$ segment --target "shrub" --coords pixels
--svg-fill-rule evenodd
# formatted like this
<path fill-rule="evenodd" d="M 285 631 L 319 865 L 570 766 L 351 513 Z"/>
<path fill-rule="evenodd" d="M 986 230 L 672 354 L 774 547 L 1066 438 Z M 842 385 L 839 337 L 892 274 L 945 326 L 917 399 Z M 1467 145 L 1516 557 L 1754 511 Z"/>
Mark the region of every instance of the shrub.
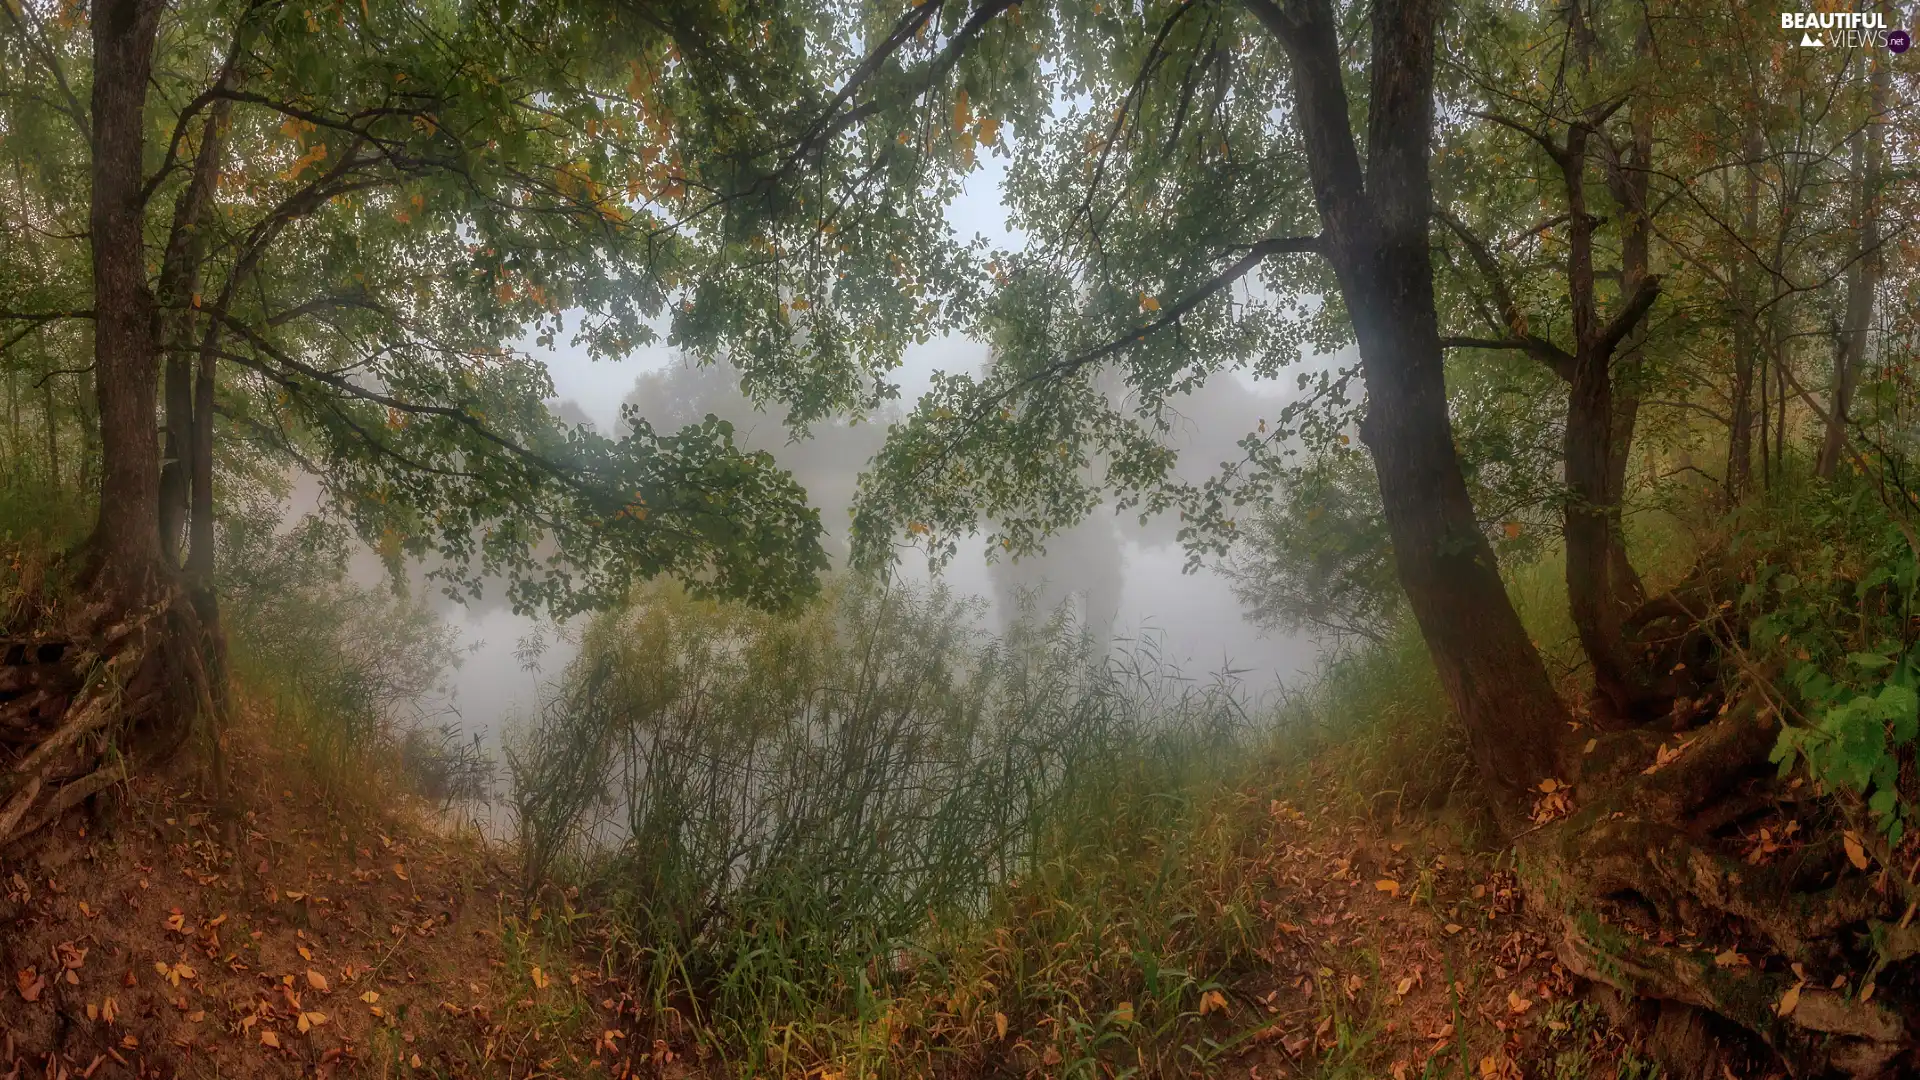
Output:
<path fill-rule="evenodd" d="M 1046 854 L 1089 843 L 1098 848 L 1166 813 L 1155 794 L 1184 791 L 1196 775 L 1230 775 L 1253 726 L 1231 679 L 1190 682 L 1141 647 L 1110 662 L 1067 614 L 1028 619 L 999 639 L 976 630 L 977 605 L 943 591 L 846 581 L 797 619 L 692 599 L 672 585 L 641 588 L 625 610 L 599 618 L 584 634 L 581 653 L 508 755 L 528 884 L 535 887 L 554 869 L 584 886 L 587 904 L 606 913 L 615 950 L 649 986 L 657 1005 L 692 1009 L 713 1036 L 755 1062 L 768 1052 L 772 1028 L 822 1012 L 861 1016 L 878 989 L 906 971 L 930 923 L 957 924 L 982 915 L 996 886 L 1035 868 Z"/>

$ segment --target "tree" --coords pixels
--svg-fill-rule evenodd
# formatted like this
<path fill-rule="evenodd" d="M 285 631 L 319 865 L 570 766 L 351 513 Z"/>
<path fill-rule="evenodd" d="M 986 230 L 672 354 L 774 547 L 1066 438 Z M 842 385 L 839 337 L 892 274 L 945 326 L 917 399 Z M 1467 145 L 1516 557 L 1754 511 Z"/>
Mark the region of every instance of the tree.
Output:
<path fill-rule="evenodd" d="M 1664 1003 L 1679 1022 L 1708 1011 L 1730 1019 L 1804 1075 L 1845 1062 L 1879 1069 L 1912 1043 L 1890 1005 L 1827 995 L 1805 1016 L 1781 1005 L 1791 957 L 1829 951 L 1887 911 L 1886 897 L 1862 899 L 1857 878 L 1827 889 L 1750 871 L 1727 834 L 1771 781 L 1765 690 L 1738 682 L 1742 584 L 1708 557 L 1697 575 L 1641 604 L 1620 521 L 1632 445 L 1648 411 L 1711 410 L 1702 387 L 1729 387 L 1732 452 L 1724 490 L 1743 496 L 1741 439 L 1759 435 L 1762 477 L 1785 476 L 1800 319 L 1830 276 L 1834 215 L 1802 212 L 1835 159 L 1818 133 L 1817 86 L 1839 87 L 1818 49 L 1771 64 L 1762 19 L 1710 7 L 1599 5 L 1494 15 L 1509 31 L 1499 71 L 1543 75 L 1538 95 L 1513 101 L 1512 86 L 1435 74 L 1436 41 L 1453 26 L 1427 0 L 1383 0 L 1342 10 L 1316 0 L 1025 4 L 927 2 L 894 17 L 877 12 L 840 70 L 797 135 L 767 124 L 756 178 L 789 191 L 829 192 L 828 213 L 783 216 L 785 227 L 858 244 L 857 234 L 817 227 L 862 178 L 885 177 L 896 203 L 939 203 L 980 152 L 1007 153 L 1012 224 L 1026 234 L 1021 251 L 973 254 L 932 223 L 951 256 L 898 261 L 894 287 L 943 327 L 969 328 L 994 349 L 982 373 L 943 373 L 871 464 L 854 522 L 855 553 L 883 564 L 904 537 L 943 559 L 985 519 L 990 551 L 1027 553 L 1110 497 L 1126 509 L 1183 516 L 1182 536 L 1198 556 L 1221 551 L 1287 472 L 1289 457 L 1345 439 L 1355 375 L 1366 392 L 1358 432 L 1371 457 L 1396 575 L 1505 824 L 1515 832 L 1530 901 L 1559 927 L 1562 959 L 1582 975 Z M 1561 509 L 1575 613 L 1604 691 L 1625 706 L 1596 734 L 1562 704 L 1510 603 L 1454 437 L 1441 326 L 1474 316 L 1453 258 L 1487 233 L 1436 221 L 1433 160 L 1439 115 L 1456 145 L 1525 143 L 1541 177 L 1478 173 L 1462 189 L 1497 190 L 1507 226 L 1529 222 L 1543 193 L 1565 208 L 1564 232 L 1511 290 L 1566 326 L 1559 346 L 1496 295 L 1495 347 L 1555 358 L 1569 388 L 1558 455 L 1570 489 Z M 1301 396 L 1206 482 L 1181 481 L 1166 437 L 1183 391 L 1233 369 L 1275 378 L 1310 345 L 1337 358 L 1296 373 Z M 880 383 L 886 371 L 831 352 L 739 362 L 764 389 L 804 374 L 805 386 Z M 1705 923 L 1728 935 L 1757 932 L 1770 960 L 1749 984 L 1661 939 Z M 1696 727 L 1679 759 L 1655 719 Z M 1656 298 L 1667 297 L 1659 339 L 1642 329 Z M 1749 80 L 1732 94 L 1714 88 L 1736 62 Z M 811 314 L 838 301 L 832 285 L 805 296 Z M 1674 404 L 1648 394 L 1699 377 Z M 806 280 L 775 270 L 772 296 Z M 1727 40 L 1756 43 L 1730 62 Z M 1562 80 L 1540 55 L 1566 57 Z"/>
<path fill-rule="evenodd" d="M 1438 6 L 1382 4 L 1371 22 L 1371 63 L 1349 66 L 1336 45 L 1335 11 L 1325 4 L 1156 3 L 1143 12 L 1069 5 L 1049 11 L 928 2 L 898 18 L 787 153 L 760 170 L 798 188 L 852 186 L 851 178 L 886 174 L 906 196 L 997 146 L 1004 117 L 1027 150 L 1014 161 L 1015 221 L 1030 233 L 1027 251 L 989 264 L 996 286 L 982 297 L 956 244 L 944 267 L 901 264 L 896 288 L 911 296 L 939 286 L 926 308 L 989 338 L 996 360 L 981 378 L 948 374 L 893 433 L 869 473 L 854 527 L 856 556 L 884 560 L 898 534 L 927 541 L 942 555 L 983 516 L 999 523 L 988 545 L 1018 555 L 1092 509 L 1104 491 L 1146 511 L 1183 510 L 1192 544 L 1221 544 L 1235 526 L 1231 507 L 1262 497 L 1295 424 L 1249 435 L 1247 460 L 1206 486 L 1176 483 L 1162 435 L 1177 393 L 1231 365 L 1274 375 L 1310 336 L 1330 348 L 1351 336 L 1358 343 L 1369 411 L 1359 430 L 1375 461 L 1398 574 L 1487 778 L 1507 807 L 1558 767 L 1566 713 L 1505 594 L 1491 547 L 1476 518 L 1452 443 L 1430 269 L 1428 150 L 1433 124 L 1432 63 Z M 1362 67 L 1370 88 L 1365 162 L 1350 125 L 1346 78 Z M 1067 85 L 1092 94 L 1093 107 L 1049 120 L 1049 101 Z M 1133 403 L 1117 409 L 1094 376 L 1104 364 L 1116 365 Z M 1344 396 L 1352 372 L 1309 373 L 1320 401 Z M 1287 301 L 1231 294 L 1256 269 Z M 1287 93 L 1299 126 L 1271 130 L 1270 102 Z M 1292 296 L 1303 285 L 1328 297 L 1318 311 L 1296 310 Z M 1064 57 L 1052 73 L 1032 62 L 1040 54 Z M 741 361 L 751 386 L 760 360 Z"/>
<path fill-rule="evenodd" d="M 573 611 L 622 595 L 632 579 L 675 575 L 701 590 L 782 608 L 810 597 L 823 564 L 818 516 L 768 454 L 738 451 L 727 425 L 711 418 L 669 435 L 638 422 L 617 439 L 559 425 L 542 403 L 553 392 L 542 365 L 510 345 L 531 332 L 552 340 L 571 310 L 579 344 L 612 357 L 647 339 L 673 285 L 700 264 L 705 237 L 673 220 L 687 200 L 678 142 L 705 121 L 706 87 L 739 58 L 686 61 L 724 12 L 694 4 L 668 20 L 615 27 L 636 51 L 614 59 L 603 9 L 452 3 L 309 11 L 269 2 L 97 0 L 87 20 L 66 20 L 35 4 L 8 6 L 9 50 L 24 61 L 9 109 L 31 117 L 36 137 L 52 137 L 38 113 L 62 114 L 66 144 L 92 159 L 89 184 L 37 190 L 60 233 L 87 250 L 92 273 L 72 277 L 90 296 L 34 296 L 46 308 L 0 309 L 30 331 L 71 318 L 91 321 L 101 460 L 97 524 L 86 547 L 85 597 L 65 626 L 38 629 L 74 641 L 81 665 L 107 665 L 51 733 L 14 763 L 0 842 L 25 833 L 118 775 L 94 743 L 96 730 L 181 731 L 180 719 L 217 704 L 219 651 L 211 589 L 217 451 L 223 440 L 319 476 L 335 509 L 389 559 L 435 557 L 430 571 L 453 593 L 475 595 L 485 577 L 503 578 L 515 607 Z M 165 367 L 165 463 L 156 415 L 161 368 Z M 91 89 L 91 109 L 79 107 L 72 71 Z M 21 265 L 6 280 L 33 282 L 35 268 Z M 141 739 L 161 752 L 178 737 Z"/>

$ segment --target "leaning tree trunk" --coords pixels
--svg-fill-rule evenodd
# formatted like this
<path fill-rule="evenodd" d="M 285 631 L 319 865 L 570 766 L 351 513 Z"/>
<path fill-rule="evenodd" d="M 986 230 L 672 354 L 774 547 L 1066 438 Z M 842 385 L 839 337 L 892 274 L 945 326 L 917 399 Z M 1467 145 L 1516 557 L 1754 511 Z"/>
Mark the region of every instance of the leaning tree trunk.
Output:
<path fill-rule="evenodd" d="M 1645 667 L 1689 684 L 1671 688 L 1693 705 L 1672 713 L 1675 724 L 1713 717 L 1679 752 L 1662 747 L 1686 738 L 1640 725 L 1599 737 L 1591 754 L 1575 754 L 1568 815 L 1517 837 L 1529 904 L 1562 927 L 1557 951 L 1572 971 L 1657 1002 L 1682 1019 L 1710 1015 L 1761 1042 L 1799 1078 L 1833 1067 L 1864 1077 L 1911 1064 L 1913 1040 L 1899 1009 L 1915 1006 L 1913 987 L 1887 988 L 1877 1003 L 1833 991 L 1832 957 L 1853 944 L 1856 930 L 1877 928 L 1896 948 L 1920 953 L 1920 930 L 1894 940 L 1888 898 L 1866 875 L 1833 877 L 1834 844 L 1819 848 L 1819 864 L 1762 872 L 1738 857 L 1747 830 L 1768 806 L 1810 798 L 1812 785 L 1783 781 L 1767 761 L 1767 715 L 1750 702 L 1716 711 L 1715 657 L 1737 635 L 1724 625 L 1726 592 L 1744 584 L 1702 572 L 1701 584 L 1652 600 L 1624 621 L 1623 630 L 1646 648 Z M 1556 773 L 1566 714 L 1507 599 L 1487 544 L 1477 529 L 1450 437 L 1425 235 L 1435 0 L 1375 0 L 1367 168 L 1363 174 L 1353 142 L 1333 14 L 1326 0 L 1245 0 L 1287 51 L 1323 233 L 1321 249 L 1333 263 L 1356 333 L 1369 400 L 1361 434 L 1373 453 L 1402 582 L 1445 686 L 1509 827 L 1534 781 Z M 1621 471 L 1621 455 L 1610 451 L 1594 460 L 1603 494 Z M 1675 1076 L 1750 1075 L 1704 1068 Z"/>
<path fill-rule="evenodd" d="M 1374 6 L 1367 156 L 1364 172 L 1354 140 L 1333 11 L 1325 0 L 1285 4 L 1248 0 L 1248 5 L 1292 60 L 1296 113 L 1303 128 L 1315 201 L 1323 227 L 1322 251 L 1332 263 L 1354 326 L 1368 398 L 1361 434 L 1374 459 L 1399 576 L 1450 703 L 1462 722 L 1481 776 L 1505 822 L 1516 822 L 1534 784 L 1558 773 L 1567 713 L 1507 595 L 1491 547 L 1478 525 L 1453 442 L 1433 291 L 1429 234 L 1432 206 L 1429 172 L 1433 116 L 1432 78 L 1438 0 L 1378 0 Z"/>

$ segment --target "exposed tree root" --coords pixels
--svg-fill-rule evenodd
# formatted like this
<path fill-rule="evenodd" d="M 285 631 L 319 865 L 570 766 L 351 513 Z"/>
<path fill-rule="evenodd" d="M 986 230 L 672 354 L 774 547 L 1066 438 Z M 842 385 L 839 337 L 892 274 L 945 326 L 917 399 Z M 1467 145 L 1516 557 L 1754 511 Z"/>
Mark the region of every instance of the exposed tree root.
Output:
<path fill-rule="evenodd" d="M 208 668 L 203 658 L 204 637 L 196 610 L 177 589 L 166 589 L 160 599 L 129 618 L 103 624 L 95 611 L 81 609 L 67 622 L 76 632 L 6 642 L 0 673 L 0 850 L 46 827 L 85 800 L 124 779 L 131 771 L 172 755 L 191 731 L 191 717 L 213 699 Z"/>
<path fill-rule="evenodd" d="M 1811 798 L 1803 785 L 1780 779 L 1767 759 L 1778 727 L 1756 692 L 1686 737 L 1645 729 L 1611 733 L 1597 740 L 1575 781 L 1581 804 L 1572 814 L 1520 839 L 1519 850 L 1530 904 L 1559 927 L 1558 952 L 1573 971 L 1628 994 L 1674 1004 L 1660 1019 L 1685 1027 L 1688 1008 L 1725 1019 L 1769 1049 L 1792 1077 L 1912 1075 L 1920 1065 L 1914 1018 L 1920 1016 L 1920 983 L 1903 966 L 1919 948 L 1902 950 L 1913 911 L 1913 885 L 1895 870 L 1862 871 L 1843 853 L 1832 803 Z M 1794 843 L 1767 850 L 1756 837 L 1763 822 L 1779 830 L 1785 820 L 1798 822 Z"/>

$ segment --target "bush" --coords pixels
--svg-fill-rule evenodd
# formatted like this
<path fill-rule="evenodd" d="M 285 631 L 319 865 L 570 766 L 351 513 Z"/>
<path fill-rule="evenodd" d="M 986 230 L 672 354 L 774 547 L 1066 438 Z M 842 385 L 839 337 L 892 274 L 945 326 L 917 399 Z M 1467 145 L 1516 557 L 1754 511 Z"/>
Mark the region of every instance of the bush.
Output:
<path fill-rule="evenodd" d="M 339 531 L 317 518 L 306 518 L 284 533 L 267 524 L 238 517 L 223 523 L 217 571 L 235 681 L 270 699 L 276 717 L 290 725 L 322 778 L 343 784 L 369 766 L 393 760 L 416 791 L 444 804 L 483 792 L 492 770 L 448 716 L 443 697 L 445 675 L 456 665 L 453 628 L 432 612 L 393 590 L 366 587 L 352 581 L 347 571 L 348 549 Z"/>
<path fill-rule="evenodd" d="M 614 950 L 650 988 L 657 1006 L 692 1010 L 708 1033 L 750 1061 L 764 1061 L 773 1028 L 823 1012 L 860 1017 L 878 988 L 907 969 L 930 923 L 957 924 L 984 914 L 995 887 L 1036 867 L 1046 854 L 1089 842 L 1104 849 L 1128 829 L 1165 816 L 1157 794 L 1185 791 L 1197 775 L 1230 776 L 1253 728 L 1231 680 L 1196 683 L 1163 666 L 1148 647 L 1109 662 L 1066 614 L 1027 620 L 1001 639 L 976 630 L 977 605 L 944 592 L 847 580 L 797 619 L 692 599 L 672 585 L 641 588 L 625 610 L 597 619 L 543 711 L 514 743 L 509 758 L 528 884 L 536 887 L 553 870 L 585 887 L 585 905 L 606 913 Z"/>

